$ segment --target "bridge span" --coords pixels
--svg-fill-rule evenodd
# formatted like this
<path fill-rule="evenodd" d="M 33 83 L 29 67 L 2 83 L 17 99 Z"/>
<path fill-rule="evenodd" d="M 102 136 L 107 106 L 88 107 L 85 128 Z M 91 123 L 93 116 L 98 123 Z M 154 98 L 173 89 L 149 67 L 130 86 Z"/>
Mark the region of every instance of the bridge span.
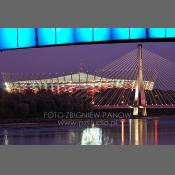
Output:
<path fill-rule="evenodd" d="M 126 105 L 102 105 L 104 106 L 97 105 L 93 105 L 92 109 L 97 110 L 113 109 L 130 109 L 134 108 L 134 106 Z M 146 105 L 146 107 L 145 105 L 146 109 L 175 109 L 175 105 Z M 144 107 L 140 106 L 138 107 L 141 109 Z"/>

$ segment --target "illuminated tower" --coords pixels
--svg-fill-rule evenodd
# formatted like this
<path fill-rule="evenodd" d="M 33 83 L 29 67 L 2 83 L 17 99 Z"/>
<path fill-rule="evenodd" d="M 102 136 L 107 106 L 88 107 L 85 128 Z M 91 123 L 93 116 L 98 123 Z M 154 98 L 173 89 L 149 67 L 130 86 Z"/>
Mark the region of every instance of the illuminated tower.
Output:
<path fill-rule="evenodd" d="M 146 103 L 144 87 L 143 78 L 143 73 L 142 56 L 142 44 L 138 44 L 138 61 L 137 78 L 135 88 L 135 92 L 134 105 L 133 114 L 134 116 L 138 116 L 140 112 L 142 112 L 142 116 L 147 116 L 146 107 Z"/>

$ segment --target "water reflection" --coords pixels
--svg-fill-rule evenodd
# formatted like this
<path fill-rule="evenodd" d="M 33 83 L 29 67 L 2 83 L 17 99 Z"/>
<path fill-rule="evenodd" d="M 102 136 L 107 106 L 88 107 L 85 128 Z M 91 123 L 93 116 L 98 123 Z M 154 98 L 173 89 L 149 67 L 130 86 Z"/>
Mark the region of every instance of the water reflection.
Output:
<path fill-rule="evenodd" d="M 154 120 L 154 144 L 156 144 L 157 146 L 158 142 L 158 120 Z"/>
<path fill-rule="evenodd" d="M 132 145 L 140 145 L 147 144 L 147 120 L 145 119 L 133 119 L 135 120 L 129 119 L 129 143 Z"/>
<path fill-rule="evenodd" d="M 125 120 L 121 120 L 121 145 L 125 145 L 125 122 L 124 124 Z"/>
<path fill-rule="evenodd" d="M 82 134 L 81 145 L 101 145 L 102 143 L 102 129 L 100 128 L 98 128 L 93 125 L 92 124 L 92 128 L 88 128 L 84 129 Z"/>
<path fill-rule="evenodd" d="M 69 126 L 61 128 L 57 126 L 52 126 L 48 125 L 44 126 L 32 126 L 34 125 L 26 126 L 16 126 L 0 127 L 0 144 L 7 145 L 11 144 L 12 145 L 40 145 L 44 144 L 59 145 L 65 145 L 69 144 L 74 145 L 80 144 L 81 145 L 111 145 L 109 144 L 116 145 L 139 145 L 175 144 L 175 119 L 169 120 L 162 120 L 153 118 L 155 119 L 128 119 L 130 120 L 125 119 L 117 120 L 115 125 L 111 126 L 108 121 L 103 125 L 99 125 L 95 122 L 91 125 L 80 127 L 73 127 Z"/>
<path fill-rule="evenodd" d="M 153 126 L 151 126 L 152 124 L 151 122 L 150 125 L 149 132 L 147 127 L 148 123 L 147 119 L 132 119 L 126 120 L 122 119 L 118 121 L 119 126 L 111 128 L 99 128 L 97 127 L 87 128 L 83 130 L 81 142 L 82 145 L 99 145 L 104 144 L 102 145 L 114 144 L 129 145 L 127 144 L 134 145 L 145 145 L 151 143 L 152 144 L 158 144 L 158 120 L 153 120 Z M 152 134 L 152 132 L 154 133 L 154 137 L 149 137 L 149 143 L 148 142 L 148 132 Z M 114 134 L 114 132 L 116 135 L 116 140 Z M 120 144 L 119 142 L 120 139 Z"/>
<path fill-rule="evenodd" d="M 9 144 L 8 137 L 8 132 L 5 128 L 4 133 L 4 145 L 8 145 Z"/>
<path fill-rule="evenodd" d="M 119 125 L 115 128 L 109 128 L 111 129 L 105 128 L 96 128 L 98 127 L 87 128 L 83 130 L 82 138 L 81 143 L 83 145 L 99 145 L 104 144 L 102 145 L 113 144 L 119 144 L 119 139 L 121 145 L 129 145 L 127 144 L 134 145 L 139 145 L 154 144 L 158 144 L 158 120 L 153 120 L 153 126 L 149 128 L 149 132 L 147 127 L 148 123 L 147 124 L 147 119 L 133 119 L 125 120 L 123 119 L 118 121 Z M 148 137 L 148 132 L 152 134 L 153 132 L 154 136 L 155 137 Z M 116 132 L 116 138 L 112 133 Z M 148 141 L 149 138 L 149 144 Z"/>

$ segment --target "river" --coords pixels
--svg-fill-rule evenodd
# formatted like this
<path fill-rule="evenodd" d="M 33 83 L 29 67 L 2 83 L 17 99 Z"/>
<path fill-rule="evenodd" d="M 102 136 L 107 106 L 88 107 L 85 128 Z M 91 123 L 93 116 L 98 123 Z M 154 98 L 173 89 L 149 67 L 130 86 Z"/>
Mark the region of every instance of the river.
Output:
<path fill-rule="evenodd" d="M 175 145 L 175 118 L 170 119 L 158 118 L 153 118 L 141 119 L 129 119 L 107 120 L 73 121 L 63 121 L 62 123 L 50 124 L 12 124 L 0 125 L 0 144 L 3 145 Z"/>

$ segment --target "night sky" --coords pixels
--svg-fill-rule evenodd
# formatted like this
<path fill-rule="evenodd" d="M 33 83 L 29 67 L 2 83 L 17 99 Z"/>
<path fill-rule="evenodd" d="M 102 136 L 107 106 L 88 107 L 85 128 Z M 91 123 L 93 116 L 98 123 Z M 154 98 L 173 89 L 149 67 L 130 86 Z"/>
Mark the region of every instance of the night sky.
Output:
<path fill-rule="evenodd" d="M 92 72 L 95 70 L 100 68 L 121 56 L 126 53 L 136 48 L 138 43 L 119 43 L 115 44 L 103 44 L 85 45 L 63 46 L 58 46 L 42 48 L 34 48 L 14 50 L 7 51 L 0 53 L 0 72 L 14 72 L 37 73 L 46 73 L 50 72 L 62 74 L 62 72 L 68 73 L 73 72 L 78 72 L 80 68 L 80 62 L 84 63 L 83 64 L 83 69 Z M 170 43 L 166 42 L 162 43 L 154 42 L 156 43 L 143 43 L 143 47 L 152 51 L 175 62 L 175 43 Z"/>

